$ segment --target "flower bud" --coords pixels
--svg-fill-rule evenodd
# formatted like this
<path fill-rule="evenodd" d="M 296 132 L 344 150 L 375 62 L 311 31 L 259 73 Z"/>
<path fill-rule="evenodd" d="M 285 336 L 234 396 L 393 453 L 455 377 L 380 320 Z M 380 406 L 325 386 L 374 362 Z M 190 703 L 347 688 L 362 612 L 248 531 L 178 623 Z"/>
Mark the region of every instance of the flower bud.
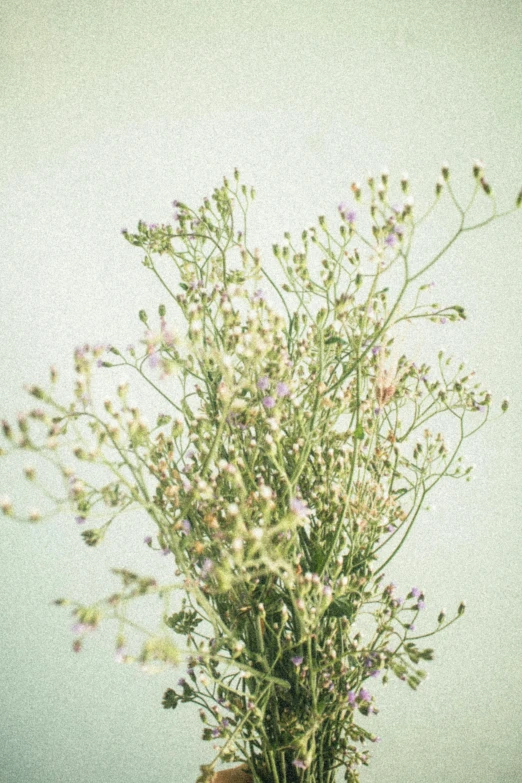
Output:
<path fill-rule="evenodd" d="M 441 172 L 444 181 L 448 181 L 450 176 L 449 164 L 446 162 L 442 163 Z"/>
<path fill-rule="evenodd" d="M 166 308 L 164 304 L 160 304 L 158 309 L 159 315 L 160 317 L 164 317 L 166 313 Z"/>
<path fill-rule="evenodd" d="M 483 175 L 484 170 L 484 166 L 483 162 L 479 160 L 475 160 L 473 164 L 473 176 L 477 179 Z"/>
<path fill-rule="evenodd" d="M 506 412 L 508 410 L 509 404 L 509 400 L 510 399 L 506 398 L 502 401 L 501 408 L 502 412 Z"/>
<path fill-rule="evenodd" d="M 359 200 L 361 196 L 361 187 L 359 183 L 355 182 L 351 184 L 351 189 L 353 193 L 356 200 Z"/>
<path fill-rule="evenodd" d="M 233 657 L 237 657 L 238 656 L 242 653 L 245 646 L 244 642 L 240 640 L 234 644 L 233 651 Z"/>
<path fill-rule="evenodd" d="M 491 194 L 492 188 L 491 190 L 491 185 L 486 181 L 484 177 L 481 177 L 480 182 L 481 186 L 485 193 L 489 196 Z"/>
<path fill-rule="evenodd" d="M 413 197 L 409 196 L 405 201 L 404 208 L 404 214 L 410 214 L 413 208 L 414 202 Z"/>
<path fill-rule="evenodd" d="M 466 607 L 466 602 L 464 601 L 462 601 L 459 606 L 457 612 L 459 617 L 463 615 L 465 611 Z"/>
<path fill-rule="evenodd" d="M 521 188 L 517 196 L 516 201 L 516 208 L 520 208 L 522 204 L 522 188 Z"/>
<path fill-rule="evenodd" d="M 44 399 L 45 395 L 44 390 L 39 387 L 35 385 L 31 385 L 27 390 L 29 394 L 37 399 Z"/>

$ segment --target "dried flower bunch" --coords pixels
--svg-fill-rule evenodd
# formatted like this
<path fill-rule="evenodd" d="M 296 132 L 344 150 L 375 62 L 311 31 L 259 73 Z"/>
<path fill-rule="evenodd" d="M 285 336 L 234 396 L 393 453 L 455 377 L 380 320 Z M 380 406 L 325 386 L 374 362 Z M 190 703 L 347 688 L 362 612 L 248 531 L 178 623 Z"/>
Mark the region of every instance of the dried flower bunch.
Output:
<path fill-rule="evenodd" d="M 441 323 L 465 318 L 463 307 L 424 303 L 430 287 L 425 274 L 460 236 L 501 217 L 481 163 L 475 163 L 472 197 L 465 208 L 455 197 L 447 165 L 436 183 L 433 204 L 417 216 L 406 175 L 396 187 L 401 203 L 392 207 L 388 172 L 352 187 L 351 204 L 340 203 L 337 229 L 331 230 L 323 216 L 296 241 L 287 232 L 269 264 L 247 245 L 246 215 L 255 192 L 240 184 L 238 172 L 196 210 L 176 201 L 175 225 L 138 224 L 137 233 L 122 232 L 144 255 L 143 263 L 159 281 L 172 304 L 159 307 L 158 321 L 140 311 L 145 333 L 139 347 L 84 346 L 75 351 L 76 384 L 72 403 L 58 401 L 56 369 L 52 368 L 50 389 L 34 386 L 27 389 L 38 405 L 19 416 L 17 424 L 3 423 L 5 454 L 21 449 L 55 467 L 64 483 L 62 494 L 47 491 L 49 509 L 20 516 L 6 497 L 0 506 L 6 515 L 33 522 L 74 507 L 77 524 L 103 523 L 81 531 L 87 545 L 97 546 L 119 514 L 141 507 L 152 529 L 144 543 L 172 558 L 176 582 L 167 586 L 122 568 L 115 570 L 122 589 L 90 606 L 59 600 L 73 609 L 76 651 L 104 617 L 118 620 L 117 660 L 138 661 L 146 668 L 179 664 L 182 652 L 174 636 L 185 637 L 186 675 L 163 695 L 165 709 L 190 701 L 200 709 L 204 739 L 214 742 L 215 760 L 201 768 L 200 783 L 212 780 L 217 761 L 246 763 L 255 783 L 333 783 L 338 768 L 354 783 L 360 766 L 368 763 L 367 741 L 377 742 L 369 721 L 378 712 L 372 686 L 393 674 L 415 689 L 426 674 L 420 665 L 433 657 L 423 640 L 449 626 L 465 612 L 463 602 L 450 618 L 442 610 L 430 629 L 420 634 L 414 627 L 425 605 L 423 592 L 415 587 L 402 599 L 383 573 L 408 536 L 430 492 L 443 477 L 470 477 L 459 453 L 463 442 L 486 423 L 492 409 L 491 395 L 440 351 L 433 367 L 403 355 L 392 361 L 397 324 L 422 318 Z M 116 397 L 99 404 L 94 386 L 95 367 L 131 370 L 160 397 L 162 412 L 151 426 L 140 408 L 129 401 L 127 381 L 118 384 Z M 442 248 L 415 264 L 415 233 L 445 195 L 454 202 L 459 223 Z M 159 631 L 150 634 L 134 654 L 128 651 L 131 599 L 155 594 L 165 601 Z M 470 215 L 481 197 L 489 200 L 492 213 L 473 221 Z M 184 596 L 173 613 L 167 601 L 176 589 Z M 39 482 L 36 466 L 25 469 L 27 480 Z"/>

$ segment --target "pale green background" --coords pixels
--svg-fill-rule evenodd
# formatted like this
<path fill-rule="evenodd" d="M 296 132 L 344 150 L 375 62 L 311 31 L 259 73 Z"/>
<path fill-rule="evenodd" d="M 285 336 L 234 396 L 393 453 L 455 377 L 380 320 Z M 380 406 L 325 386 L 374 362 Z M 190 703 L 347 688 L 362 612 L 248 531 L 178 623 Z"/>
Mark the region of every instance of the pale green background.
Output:
<path fill-rule="evenodd" d="M 421 197 L 430 192 L 441 161 L 449 159 L 456 181 L 468 184 L 471 158 L 483 157 L 496 190 L 510 205 L 522 181 L 522 4 L 516 0 L 394 0 L 251 1 L 107 0 L 3 0 L 1 14 L 1 282 L 2 410 L 13 413 L 21 406 L 21 385 L 44 378 L 51 360 L 69 372 L 71 351 L 80 342 L 110 341 L 124 345 L 141 335 L 137 309 L 159 303 L 161 295 L 118 230 L 142 217 L 150 221 L 169 219 L 172 198 L 195 203 L 237 165 L 260 194 L 252 216 L 258 244 L 267 251 L 287 227 L 297 231 L 349 194 L 349 181 L 386 165 L 397 175 L 408 169 Z M 522 779 L 522 742 L 520 473 L 522 466 L 520 411 L 522 213 L 464 243 L 435 272 L 437 299 L 465 304 L 471 316 L 465 325 L 427 331 L 428 348 L 446 345 L 470 361 L 499 400 L 506 393 L 513 399 L 510 415 L 483 431 L 466 452 L 477 467 L 475 482 L 443 487 L 390 573 L 403 591 L 418 583 L 426 590 L 429 617 L 467 597 L 469 610 L 464 620 L 438 640 L 428 682 L 415 695 L 399 683 L 375 691 L 383 709 L 373 725 L 382 738 L 365 783 L 513 783 Z M 99 595 L 112 589 L 106 572 L 113 565 L 138 567 L 150 574 L 159 559 L 142 547 L 143 530 L 136 525 L 133 540 L 118 531 L 99 552 L 82 547 L 72 520 L 32 529 L 1 523 L 0 783 L 192 783 L 211 749 L 199 739 L 200 723 L 189 709 L 172 713 L 160 709 L 162 690 L 180 675 L 151 677 L 113 662 L 110 631 L 102 632 L 79 657 L 70 652 L 70 620 L 49 602 L 57 596 Z M 33 503 L 22 481 L 2 467 L 2 484 L 26 506 Z"/>

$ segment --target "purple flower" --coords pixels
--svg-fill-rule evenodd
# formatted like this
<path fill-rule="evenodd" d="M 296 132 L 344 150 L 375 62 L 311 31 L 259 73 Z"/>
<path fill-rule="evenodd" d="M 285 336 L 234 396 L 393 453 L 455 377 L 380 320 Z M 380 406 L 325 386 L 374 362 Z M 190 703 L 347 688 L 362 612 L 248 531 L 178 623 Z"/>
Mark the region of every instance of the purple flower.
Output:
<path fill-rule="evenodd" d="M 81 524 L 85 523 L 86 519 L 84 516 L 77 516 L 76 515 L 75 520 L 77 524 Z"/>
<path fill-rule="evenodd" d="M 359 699 L 366 702 L 370 702 L 371 700 L 371 694 L 366 689 L 362 688 L 361 688 L 359 692 Z"/>
<path fill-rule="evenodd" d="M 185 687 L 187 684 L 185 679 L 184 678 L 180 678 L 178 681 L 178 686 L 183 687 Z"/>
<path fill-rule="evenodd" d="M 296 667 L 301 665 L 303 661 L 303 657 L 301 656 L 295 656 L 291 658 L 292 663 L 293 663 Z"/>
<path fill-rule="evenodd" d="M 211 733 L 212 735 L 212 737 L 216 738 L 220 736 L 220 729 L 218 728 L 214 728 Z"/>
<path fill-rule="evenodd" d="M 268 389 L 270 385 L 270 380 L 267 376 L 263 376 L 258 380 L 257 384 L 257 388 L 264 391 Z"/>
<path fill-rule="evenodd" d="M 165 547 L 164 549 L 163 547 L 162 553 L 164 556 L 168 556 L 171 552 L 170 548 L 169 547 Z"/>
<path fill-rule="evenodd" d="M 385 240 L 385 244 L 389 247 L 393 247 L 395 246 L 397 242 L 397 238 L 395 234 L 394 233 L 390 233 L 386 238 Z"/>
<path fill-rule="evenodd" d="M 253 297 L 254 301 L 263 301 L 263 303 L 266 299 L 266 295 L 265 293 L 262 289 L 258 289 L 254 292 Z"/>
<path fill-rule="evenodd" d="M 146 536 L 144 539 L 144 543 L 149 546 L 151 546 L 152 542 L 152 537 L 150 536 Z"/>
<path fill-rule="evenodd" d="M 267 396 L 263 398 L 263 405 L 268 409 L 270 409 L 274 407 L 276 403 L 275 404 L 275 399 L 271 396 Z"/>
<path fill-rule="evenodd" d="M 381 346 L 374 346 L 372 349 L 372 353 L 373 355 L 377 355 L 380 351 L 381 350 Z"/>
<path fill-rule="evenodd" d="M 188 535 L 191 531 L 191 525 L 189 521 L 190 520 L 185 519 L 181 521 L 182 531 L 183 534 Z"/>
<path fill-rule="evenodd" d="M 351 210 L 346 202 L 342 202 L 338 205 L 338 209 L 341 215 L 348 223 L 353 224 L 357 218 L 356 213 L 352 208 Z"/>
<path fill-rule="evenodd" d="M 295 759 L 292 763 L 296 768 L 303 769 L 303 770 L 307 769 L 307 764 L 303 761 L 299 759 Z"/>
<path fill-rule="evenodd" d="M 77 635 L 84 634 L 95 630 L 95 626 L 89 623 L 78 622 L 78 623 L 73 624 L 72 628 L 72 632 Z"/>
<path fill-rule="evenodd" d="M 290 502 L 290 510 L 297 516 L 302 518 L 310 516 L 312 512 L 304 501 L 298 498 L 293 498 Z"/>
<path fill-rule="evenodd" d="M 419 588 L 415 587 L 413 587 L 410 592 L 411 592 L 411 596 L 415 598 L 419 598 L 421 594 L 421 590 Z"/>
<path fill-rule="evenodd" d="M 351 706 L 355 705 L 356 701 L 356 693 L 352 690 L 351 689 L 348 693 L 348 701 Z"/>
<path fill-rule="evenodd" d="M 160 360 L 159 357 L 158 352 L 153 352 L 149 357 L 149 366 L 154 369 L 158 366 Z"/>
<path fill-rule="evenodd" d="M 443 317 L 440 319 L 440 323 L 442 324 L 446 324 L 447 322 L 447 318 Z"/>
<path fill-rule="evenodd" d="M 284 397 L 290 394 L 290 390 L 288 386 L 285 382 L 279 382 L 277 385 L 277 395 L 280 397 Z"/>
<path fill-rule="evenodd" d="M 417 609 L 420 610 L 424 609 L 426 605 L 424 601 L 425 600 L 419 600 L 417 603 Z"/>
<path fill-rule="evenodd" d="M 201 570 L 201 575 L 203 578 L 207 576 L 212 570 L 214 566 L 213 562 L 210 558 L 205 558 Z"/>

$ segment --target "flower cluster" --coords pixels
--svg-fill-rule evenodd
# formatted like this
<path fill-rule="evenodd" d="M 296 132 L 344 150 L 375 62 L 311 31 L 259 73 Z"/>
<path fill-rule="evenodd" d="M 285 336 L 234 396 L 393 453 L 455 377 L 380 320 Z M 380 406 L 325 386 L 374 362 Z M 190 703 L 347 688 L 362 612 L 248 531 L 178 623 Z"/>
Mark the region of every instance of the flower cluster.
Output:
<path fill-rule="evenodd" d="M 295 242 L 289 233 L 271 250 L 286 280 L 280 287 L 273 281 L 272 264 L 247 247 L 246 213 L 255 191 L 228 179 L 196 211 L 177 201 L 173 225 L 139 223 L 135 233 L 124 230 L 124 237 L 144 254 L 144 266 L 153 272 L 171 302 L 158 308 L 157 320 L 140 310 L 141 340 L 122 351 L 114 346 L 86 345 L 76 350 L 74 398 L 67 405 L 58 400 L 56 370 L 51 367 L 51 389 L 32 386 L 27 390 L 39 405 L 20 415 L 15 425 L 3 421 L 4 454 L 21 449 L 59 469 L 63 494 L 48 496 L 54 507 L 20 516 L 6 497 L 0 507 L 5 515 L 34 522 L 71 507 L 86 545 L 99 546 L 112 523 L 126 511 L 141 507 L 152 529 L 145 531 L 144 545 L 173 560 L 177 581 L 169 586 L 120 568 L 114 571 L 122 589 L 91 606 L 58 601 L 73 607 L 76 652 L 105 617 L 117 619 L 116 661 L 140 663 L 145 670 L 179 664 L 181 654 L 173 636 L 185 637 L 186 675 L 164 694 L 165 709 L 191 702 L 199 706 L 204 739 L 215 743 L 216 759 L 202 768 L 200 783 L 211 780 L 217 760 L 247 762 L 255 783 L 333 783 L 337 768 L 353 783 L 370 756 L 361 745 L 380 740 L 366 724 L 378 712 L 373 687 L 393 674 L 415 689 L 426 675 L 420 665 L 434 653 L 417 642 L 449 626 L 465 612 L 462 603 L 450 620 L 442 610 L 432 630 L 416 633 L 417 618 L 425 607 L 425 595 L 416 586 L 402 599 L 383 573 L 409 534 L 430 492 L 443 477 L 470 477 L 459 453 L 463 442 L 489 419 L 493 400 L 470 373 L 440 352 L 432 365 L 395 355 L 398 324 L 422 318 L 441 324 L 466 318 L 463 308 L 424 301 L 432 286 L 420 281 L 460 235 L 500 217 L 482 166 L 474 165 L 474 194 L 466 209 L 454 197 L 447 165 L 435 185 L 435 202 L 418 216 L 406 175 L 399 184 L 400 203 L 391 202 L 389 173 L 352 185 L 351 201 L 339 204 L 340 223 L 334 232 L 323 216 Z M 446 191 L 457 207 L 460 223 L 443 248 L 416 266 L 414 234 Z M 92 381 L 96 369 L 125 368 L 159 396 L 162 410 L 151 425 L 146 412 L 129 400 L 129 381 L 119 382 L 115 396 L 98 405 Z M 125 630 L 132 600 L 152 594 L 163 600 L 162 623 L 133 656 Z M 473 223 L 469 213 L 481 193 L 492 203 L 490 216 Z M 25 478 L 38 485 L 38 470 L 33 465 L 25 467 Z M 173 613 L 168 601 L 174 590 L 185 596 Z"/>

